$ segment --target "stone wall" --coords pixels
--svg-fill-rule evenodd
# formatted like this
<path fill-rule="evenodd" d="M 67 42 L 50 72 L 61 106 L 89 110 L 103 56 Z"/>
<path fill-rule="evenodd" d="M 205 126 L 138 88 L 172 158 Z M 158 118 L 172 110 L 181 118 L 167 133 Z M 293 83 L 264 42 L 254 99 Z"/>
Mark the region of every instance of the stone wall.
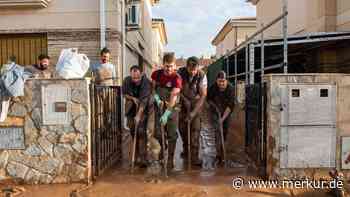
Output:
<path fill-rule="evenodd" d="M 24 147 L 17 150 L 0 149 L 0 180 L 11 178 L 27 183 L 36 184 L 63 183 L 86 181 L 90 179 L 91 159 L 89 153 L 90 137 L 90 110 L 89 87 L 89 81 L 85 80 L 67 80 L 51 79 L 45 80 L 37 79 L 27 80 L 25 87 L 25 96 L 16 98 L 11 101 L 7 121 L 0 123 L 0 129 L 15 127 L 23 128 L 24 138 Z M 43 89 L 51 86 L 56 87 L 64 87 L 68 89 L 67 95 L 69 95 L 66 106 L 68 124 L 59 123 L 47 125 L 43 124 L 46 114 L 43 109 L 48 103 L 53 102 L 56 96 L 49 95 L 50 102 L 42 97 Z M 53 112 L 49 112 L 50 116 L 52 116 Z M 59 91 L 57 95 L 62 94 Z"/>
<path fill-rule="evenodd" d="M 341 146 L 341 140 L 343 136 L 350 136 L 350 100 L 348 99 L 350 95 L 350 75 L 342 74 L 297 74 L 293 75 L 273 74 L 271 75 L 267 75 L 264 80 L 267 82 L 267 174 L 270 179 L 282 179 L 301 178 L 305 177 L 317 179 L 320 178 L 329 177 L 328 173 L 330 168 L 280 168 L 281 159 L 281 138 L 280 140 L 281 130 L 281 90 L 280 85 L 281 83 L 296 84 L 336 84 L 336 149 L 334 154 L 336 159 L 335 163 L 337 169 L 342 169 Z M 349 179 L 350 170 L 342 170 Z M 313 155 L 311 151 L 309 155 Z"/>

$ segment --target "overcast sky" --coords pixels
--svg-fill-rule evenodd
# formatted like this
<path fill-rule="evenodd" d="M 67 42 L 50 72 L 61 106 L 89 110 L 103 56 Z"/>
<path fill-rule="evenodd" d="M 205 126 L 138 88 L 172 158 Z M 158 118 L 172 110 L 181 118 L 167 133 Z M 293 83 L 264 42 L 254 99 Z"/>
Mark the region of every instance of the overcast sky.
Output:
<path fill-rule="evenodd" d="M 160 17 L 165 19 L 169 43 L 166 50 L 176 52 L 176 56 L 179 57 L 183 56 L 186 57 L 194 55 L 199 56 L 203 55 L 208 56 L 215 53 L 215 48 L 211 46 L 211 42 L 215 36 L 227 21 L 230 18 L 238 17 L 255 16 L 255 7 L 243 0 L 160 0 L 160 3 L 153 8 L 153 17 Z"/>

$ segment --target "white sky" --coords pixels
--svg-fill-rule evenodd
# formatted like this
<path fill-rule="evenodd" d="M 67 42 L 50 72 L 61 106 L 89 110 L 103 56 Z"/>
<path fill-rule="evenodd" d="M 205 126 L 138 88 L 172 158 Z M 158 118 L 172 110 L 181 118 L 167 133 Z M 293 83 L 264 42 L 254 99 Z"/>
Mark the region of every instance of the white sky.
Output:
<path fill-rule="evenodd" d="M 230 18 L 238 17 L 255 16 L 255 7 L 251 4 L 246 2 L 246 0 L 160 0 L 160 3 L 153 8 L 153 17 L 160 17 L 165 19 L 169 43 L 167 47 L 167 51 L 175 51 L 177 58 L 182 56 L 186 57 L 195 55 L 198 56 L 209 56 L 215 54 L 215 49 L 211 44 L 211 42 L 215 36 L 227 21 Z"/>

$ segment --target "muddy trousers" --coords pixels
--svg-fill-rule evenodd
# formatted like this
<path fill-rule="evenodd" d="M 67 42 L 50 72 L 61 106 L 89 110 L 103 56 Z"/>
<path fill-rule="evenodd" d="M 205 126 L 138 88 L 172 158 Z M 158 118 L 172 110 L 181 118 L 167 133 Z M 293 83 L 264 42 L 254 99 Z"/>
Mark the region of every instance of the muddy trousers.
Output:
<path fill-rule="evenodd" d="M 165 126 L 164 125 L 165 137 L 166 141 L 165 141 L 167 152 L 168 150 L 168 168 L 171 169 L 174 167 L 174 160 L 176 144 L 178 136 L 177 134 L 178 126 L 178 111 L 174 110 L 171 115 L 170 118 Z M 157 111 L 156 120 L 156 138 L 160 145 L 161 146 L 162 146 L 162 137 L 161 126 L 159 122 L 160 118 L 162 114 L 158 112 Z M 163 159 L 163 147 L 161 147 L 162 150 L 160 154 L 159 158 Z"/>
<path fill-rule="evenodd" d="M 219 128 L 220 124 L 219 123 L 219 118 L 215 112 L 215 115 L 213 115 L 214 119 L 215 127 L 217 128 L 216 130 L 216 134 L 215 138 L 217 150 L 217 156 L 221 159 L 223 159 L 223 154 L 222 143 L 221 134 Z M 227 140 L 227 135 L 233 122 L 233 117 L 232 112 L 225 120 L 223 123 L 223 128 L 224 144 Z"/>
<path fill-rule="evenodd" d="M 190 141 L 191 149 L 191 162 L 193 165 L 198 164 L 200 164 L 199 155 L 199 143 L 201 124 L 201 120 L 199 114 L 192 119 L 191 124 L 190 130 L 191 134 L 191 143 Z M 183 150 L 182 157 L 187 164 L 188 160 L 188 130 L 187 125 L 188 123 L 186 113 L 181 113 L 179 119 L 180 120 L 179 131 L 181 138 L 183 142 Z"/>
<path fill-rule="evenodd" d="M 145 164 L 147 161 L 147 154 L 146 152 L 147 148 L 146 143 L 147 145 L 147 138 L 145 128 L 146 124 L 145 120 L 141 120 L 138 130 L 137 134 L 136 151 L 136 161 L 138 161 Z M 130 133 L 132 137 L 132 145 L 135 137 L 135 128 L 134 117 L 127 117 L 127 124 L 130 129 Z"/>

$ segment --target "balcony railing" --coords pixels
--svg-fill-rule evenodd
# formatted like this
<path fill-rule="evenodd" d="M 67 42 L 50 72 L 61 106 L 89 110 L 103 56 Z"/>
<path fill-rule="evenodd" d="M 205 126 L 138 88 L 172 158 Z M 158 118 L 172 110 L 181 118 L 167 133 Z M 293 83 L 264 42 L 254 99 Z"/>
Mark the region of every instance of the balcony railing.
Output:
<path fill-rule="evenodd" d="M 51 0 L 0 0 L 0 8 L 44 8 L 48 7 L 48 3 L 49 4 Z"/>

